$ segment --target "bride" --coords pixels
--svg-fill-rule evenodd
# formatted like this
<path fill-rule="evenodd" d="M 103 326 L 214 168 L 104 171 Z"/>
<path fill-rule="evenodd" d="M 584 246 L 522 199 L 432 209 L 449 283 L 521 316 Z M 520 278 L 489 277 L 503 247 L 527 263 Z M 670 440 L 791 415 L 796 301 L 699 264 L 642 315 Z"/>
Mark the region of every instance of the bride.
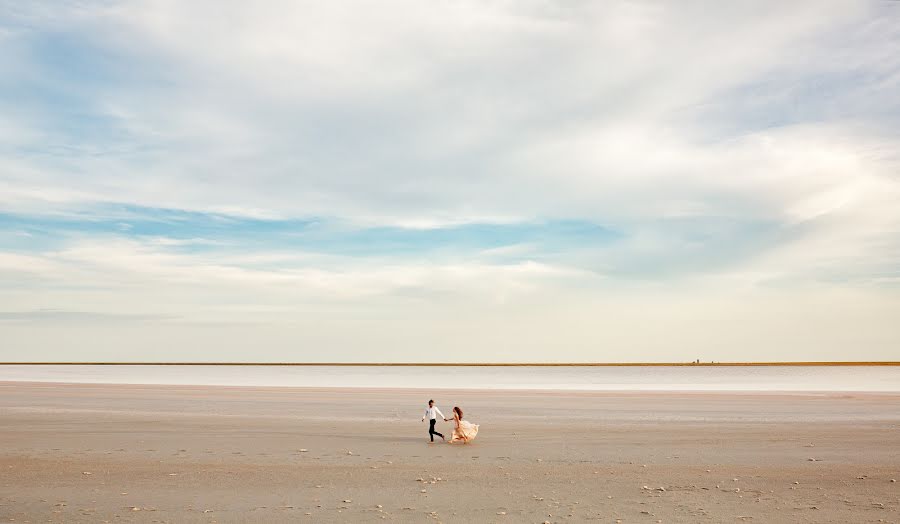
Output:
<path fill-rule="evenodd" d="M 452 443 L 461 441 L 467 443 L 475 438 L 479 429 L 479 425 L 473 424 L 463 419 L 463 411 L 458 407 L 453 407 L 453 420 L 455 423 L 455 428 L 451 437 L 448 443 Z M 445 422 L 451 420 L 445 418 Z"/>

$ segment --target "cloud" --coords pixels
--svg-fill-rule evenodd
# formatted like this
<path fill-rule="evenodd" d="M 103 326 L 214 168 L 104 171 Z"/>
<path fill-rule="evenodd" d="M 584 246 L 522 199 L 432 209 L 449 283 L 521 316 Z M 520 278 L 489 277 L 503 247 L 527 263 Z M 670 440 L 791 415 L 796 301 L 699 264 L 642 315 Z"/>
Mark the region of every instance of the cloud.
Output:
<path fill-rule="evenodd" d="M 752 143 L 710 143 L 709 129 L 744 122 L 751 137 L 760 131 L 755 120 L 773 110 L 764 104 L 746 118 L 710 112 L 710 105 L 738 98 L 733 90 L 765 80 L 759 95 L 782 90 L 835 69 L 831 53 L 844 44 L 835 37 L 849 26 L 859 48 L 886 49 L 889 27 L 871 22 L 864 6 L 795 4 L 780 12 L 705 6 L 698 11 L 661 5 L 612 4 L 607 8 L 447 4 L 426 11 L 412 4 L 313 7 L 289 2 L 251 9 L 235 4 L 209 6 L 151 2 L 64 10 L 55 15 L 26 13 L 23 18 L 41 30 L 20 32 L 23 68 L 43 70 L 52 81 L 76 81 L 77 100 L 89 118 L 89 134 L 69 121 L 82 116 L 63 111 L 40 129 L 44 144 L 64 148 L 64 163 L 40 158 L 41 174 L 28 176 L 34 186 L 59 190 L 76 173 L 85 200 L 118 201 L 158 207 L 276 213 L 283 216 L 328 216 L 411 224 L 528 219 L 536 214 L 567 218 L 645 216 L 648 208 L 668 213 L 707 213 L 720 192 L 734 202 L 748 199 L 742 188 L 724 188 L 716 181 L 747 170 L 742 165 L 760 149 Z M 74 61 L 107 80 L 86 82 L 82 68 L 54 69 L 56 48 L 42 42 L 57 39 L 71 45 Z M 844 71 L 896 71 L 896 59 L 877 63 L 865 55 L 845 52 Z M 841 83 L 830 95 L 829 108 L 858 98 L 859 88 Z M 867 146 L 868 138 L 847 132 L 839 138 L 851 156 Z M 638 193 L 644 198 L 618 198 L 613 209 L 597 196 Z M 691 196 L 654 192 L 660 181 L 670 190 L 682 186 Z M 777 147 L 780 135 L 776 129 L 763 135 Z M 789 73 L 787 87 L 771 78 Z M 891 91 L 866 84 L 888 99 Z M 838 115 L 837 127 L 856 115 Z M 774 158 L 776 174 L 787 164 Z M 53 95 L 61 90 L 39 85 Z M 45 97 L 30 106 L 46 106 Z"/>
<path fill-rule="evenodd" d="M 637 2 L 550 4 L 539 2 L 368 3 L 96 2 L 23 3 L 0 14 L 0 272 L 4 309 L 169 315 L 219 325 L 251 316 L 261 322 L 286 322 L 299 312 L 323 320 L 334 312 L 387 311 L 386 330 L 410 329 L 404 315 L 427 324 L 422 333 L 451 320 L 463 303 L 515 304 L 515 319 L 526 320 L 543 305 L 567 312 L 594 307 L 594 293 L 615 301 L 634 296 L 671 313 L 683 293 L 700 295 L 714 309 L 724 293 L 774 293 L 799 309 L 836 290 L 888 309 L 900 251 L 898 83 L 900 79 L 900 13 L 890 4 L 804 1 L 781 5 Z M 477 309 L 492 326 L 472 330 L 513 329 L 487 306 Z M 564 317 L 549 315 L 541 341 L 568 325 Z M 570 340 L 583 351 L 599 338 L 579 323 L 584 339 Z M 759 319 L 761 327 L 776 322 L 760 312 L 723 308 Z M 769 308 L 774 298 L 749 302 Z"/>
<path fill-rule="evenodd" d="M 74 311 L 46 310 L 37 310 L 33 311 L 0 311 L 0 322 L 70 322 L 123 321 L 127 322 L 151 320 L 164 320 L 168 317 L 157 315 L 114 314 L 102 312 Z"/>

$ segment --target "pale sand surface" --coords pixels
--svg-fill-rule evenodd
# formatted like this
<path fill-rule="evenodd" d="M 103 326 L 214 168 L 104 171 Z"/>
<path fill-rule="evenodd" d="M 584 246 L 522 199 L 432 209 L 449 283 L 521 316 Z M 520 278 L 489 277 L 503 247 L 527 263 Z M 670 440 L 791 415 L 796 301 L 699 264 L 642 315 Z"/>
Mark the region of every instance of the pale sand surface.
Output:
<path fill-rule="evenodd" d="M 0 383 L 0 520 L 20 522 L 417 522 L 429 521 L 460 522 L 900 522 L 900 466 L 900 394 L 759 394 L 360 390 Z M 469 445 L 429 445 L 421 414 L 430 395 L 446 415 L 455 403 L 465 408 L 466 418 L 482 425 L 477 441 Z M 450 433 L 450 424 L 439 423 L 439 430 Z"/>

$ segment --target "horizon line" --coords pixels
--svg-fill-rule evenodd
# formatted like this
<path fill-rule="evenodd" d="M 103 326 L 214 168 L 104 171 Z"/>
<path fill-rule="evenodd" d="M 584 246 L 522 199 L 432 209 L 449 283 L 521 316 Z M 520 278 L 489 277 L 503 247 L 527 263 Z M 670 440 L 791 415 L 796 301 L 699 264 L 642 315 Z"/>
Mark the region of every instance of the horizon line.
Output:
<path fill-rule="evenodd" d="M 900 361 L 793 361 L 777 362 L 773 361 L 761 362 L 628 362 L 621 363 L 609 362 L 489 362 L 482 363 L 470 362 L 106 362 L 73 362 L 69 361 L 51 362 L 33 362 L 0 362 L 0 365 L 98 365 L 121 366 L 288 366 L 339 366 L 346 367 L 359 366 L 434 367 L 445 366 L 468 367 L 664 367 L 668 366 L 677 367 L 695 366 L 699 367 L 756 366 L 900 366 Z"/>

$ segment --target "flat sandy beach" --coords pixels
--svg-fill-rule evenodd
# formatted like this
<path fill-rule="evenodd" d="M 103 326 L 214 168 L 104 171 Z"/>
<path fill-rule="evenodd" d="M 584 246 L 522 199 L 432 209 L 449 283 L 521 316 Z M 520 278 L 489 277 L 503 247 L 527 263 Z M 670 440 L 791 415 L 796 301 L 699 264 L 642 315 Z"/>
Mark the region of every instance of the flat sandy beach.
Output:
<path fill-rule="evenodd" d="M 900 476 L 900 394 L 657 393 L 364 390 L 57 384 L 0 382 L 0 518 L 17 522 L 520 522 L 900 522 Z M 477 440 L 469 445 L 429 444 L 421 414 L 429 397 L 434 397 L 446 415 L 455 404 L 464 408 L 467 418 L 482 426 Z M 439 423 L 439 429 L 449 433 L 451 424 Z"/>

